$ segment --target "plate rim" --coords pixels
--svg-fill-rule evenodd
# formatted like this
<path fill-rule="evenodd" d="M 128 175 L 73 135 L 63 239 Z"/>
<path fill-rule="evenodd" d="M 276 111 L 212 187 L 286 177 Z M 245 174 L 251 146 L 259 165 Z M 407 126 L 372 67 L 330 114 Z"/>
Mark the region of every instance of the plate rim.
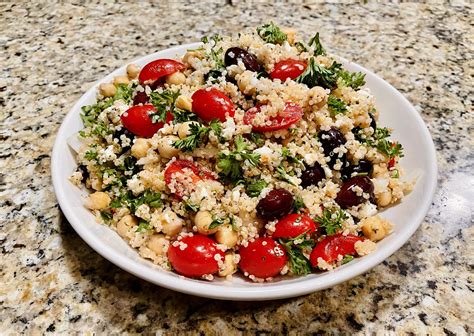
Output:
<path fill-rule="evenodd" d="M 61 209 L 68 221 L 81 238 L 95 251 L 106 259 L 122 269 L 140 278 L 160 286 L 183 293 L 197 296 L 223 300 L 258 301 L 288 298 L 304 295 L 331 287 L 346 281 L 366 272 L 379 264 L 400 249 L 410 238 L 419 227 L 426 215 L 432 202 L 437 187 L 438 171 L 435 147 L 430 133 L 421 116 L 407 98 L 389 83 L 372 71 L 356 63 L 347 60 L 338 56 L 334 56 L 347 64 L 356 65 L 363 73 L 368 73 L 384 83 L 397 97 L 411 107 L 411 111 L 423 131 L 422 137 L 427 140 L 429 158 L 433 164 L 429 166 L 431 179 L 427 181 L 427 195 L 423 200 L 422 207 L 414 220 L 416 224 L 409 227 L 402 233 L 398 234 L 385 249 L 374 252 L 373 258 L 360 258 L 355 269 L 349 264 L 337 269 L 338 277 L 329 276 L 335 272 L 324 272 L 330 279 L 324 284 L 301 277 L 302 281 L 288 282 L 276 282 L 263 285 L 256 284 L 252 287 L 237 287 L 218 285 L 213 285 L 213 282 L 204 282 L 200 280 L 189 279 L 175 274 L 125 259 L 112 249 L 101 243 L 99 237 L 89 234 L 67 201 L 67 194 L 62 185 L 63 181 L 56 172 L 61 167 L 60 152 L 60 139 L 66 139 L 70 134 L 66 133 L 66 126 L 83 105 L 93 90 L 95 92 L 98 84 L 108 81 L 125 70 L 126 64 L 113 71 L 93 84 L 76 102 L 63 119 L 55 138 L 51 159 L 51 173 L 55 195 Z M 183 49 L 190 49 L 198 46 L 202 43 L 197 43 L 184 44 L 165 49 L 137 58 L 129 63 L 140 62 L 147 58 L 159 57 L 160 53 L 182 52 Z M 323 274 L 319 279 L 324 278 Z"/>

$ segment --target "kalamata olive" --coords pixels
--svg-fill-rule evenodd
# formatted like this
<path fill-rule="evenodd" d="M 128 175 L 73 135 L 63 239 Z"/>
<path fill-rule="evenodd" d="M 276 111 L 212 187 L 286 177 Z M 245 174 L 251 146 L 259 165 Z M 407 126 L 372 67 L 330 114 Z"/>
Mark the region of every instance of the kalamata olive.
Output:
<path fill-rule="evenodd" d="M 119 154 L 125 153 L 127 151 L 131 148 L 131 144 L 132 144 L 135 137 L 135 135 L 129 131 L 124 127 L 117 131 L 113 134 L 113 139 L 117 139 L 119 145 L 121 145 L 121 151 Z M 123 134 L 127 139 L 131 140 L 130 141 L 130 145 L 125 145 L 127 146 L 122 145 L 122 140 L 121 138 Z"/>
<path fill-rule="evenodd" d="M 378 127 L 377 126 L 376 122 L 375 117 L 372 113 L 369 113 L 369 115 L 371 119 L 370 127 L 371 126 L 374 130 Z"/>
<path fill-rule="evenodd" d="M 353 176 L 353 175 L 364 174 L 370 177 L 372 173 L 373 169 L 373 164 L 368 160 L 363 159 L 358 162 L 358 163 L 353 165 L 349 165 L 341 169 L 341 174 L 342 180 L 346 180 Z"/>
<path fill-rule="evenodd" d="M 301 186 L 304 188 L 306 188 L 313 185 L 316 185 L 322 180 L 326 177 L 325 174 L 324 170 L 320 165 L 319 163 L 315 163 L 315 165 L 311 167 L 307 167 L 303 172 L 301 176 L 301 181 L 302 179 Z"/>
<path fill-rule="evenodd" d="M 261 67 L 257 60 L 257 59 L 254 55 L 243 49 L 238 47 L 231 47 L 226 51 L 224 60 L 226 66 L 238 64 L 239 58 L 243 63 L 246 69 L 250 71 L 259 72 L 261 71 Z"/>
<path fill-rule="evenodd" d="M 85 184 L 90 175 L 85 165 L 79 165 L 77 169 L 77 171 L 81 173 L 82 176 L 81 181 L 84 185 Z"/>
<path fill-rule="evenodd" d="M 322 145 L 325 155 L 331 158 L 328 164 L 331 168 L 334 166 L 338 158 L 343 164 L 342 166 L 344 167 L 347 160 L 345 153 L 343 153 L 340 157 L 338 153 L 334 153 L 333 150 L 346 143 L 346 140 L 343 134 L 335 127 L 331 127 L 329 131 L 319 131 L 318 138 Z"/>
<path fill-rule="evenodd" d="M 215 70 L 211 70 L 205 74 L 204 75 L 204 80 L 206 83 L 209 79 L 211 82 L 212 83 L 217 83 L 217 78 L 221 77 L 222 75 L 222 71 L 213 69 Z"/>
<path fill-rule="evenodd" d="M 294 199 L 292 194 L 288 191 L 284 189 L 278 188 L 269 192 L 264 198 L 260 200 L 256 207 L 257 215 L 262 218 L 268 220 L 274 220 L 282 217 L 288 214 L 292 210 L 294 203 Z"/>
<path fill-rule="evenodd" d="M 374 186 L 372 182 L 368 176 L 356 176 L 351 178 L 344 182 L 335 200 L 342 208 L 347 208 L 358 205 L 365 202 L 367 199 L 362 196 L 364 195 L 358 195 L 359 191 L 354 189 L 360 188 L 363 193 L 369 194 L 369 200 L 373 201 L 374 197 Z"/>
<path fill-rule="evenodd" d="M 139 91 L 141 92 L 136 92 L 136 93 L 133 99 L 133 105 L 144 104 L 148 103 L 149 102 L 149 98 L 147 94 L 143 91 Z"/>

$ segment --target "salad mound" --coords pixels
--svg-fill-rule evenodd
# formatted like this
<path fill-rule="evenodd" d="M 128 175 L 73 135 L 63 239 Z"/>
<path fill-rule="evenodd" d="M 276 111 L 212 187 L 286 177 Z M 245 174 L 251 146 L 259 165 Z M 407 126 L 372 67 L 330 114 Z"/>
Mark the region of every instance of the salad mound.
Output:
<path fill-rule="evenodd" d="M 111 227 L 144 257 L 163 268 L 190 277 L 211 280 L 216 276 L 230 279 L 236 271 L 254 281 L 270 280 L 278 275 L 299 276 L 332 269 L 376 250 L 376 243 L 391 232 L 392 224 L 377 214 L 381 209 L 397 203 L 412 189 L 414 183 L 405 180 L 398 160 L 404 155 L 402 145 L 390 139 L 391 130 L 378 124 L 379 111 L 361 73 L 348 71 L 324 48 L 317 32 L 307 43 L 298 39 L 294 30 L 281 28 L 271 23 L 231 36 L 203 37 L 201 45 L 177 59 L 156 59 L 141 68 L 134 64 L 127 65 L 126 74 L 99 86 L 96 104 L 82 107 L 83 128 L 75 138 L 78 167 L 71 177 L 72 182 L 91 191 L 85 202 L 98 221 Z"/>

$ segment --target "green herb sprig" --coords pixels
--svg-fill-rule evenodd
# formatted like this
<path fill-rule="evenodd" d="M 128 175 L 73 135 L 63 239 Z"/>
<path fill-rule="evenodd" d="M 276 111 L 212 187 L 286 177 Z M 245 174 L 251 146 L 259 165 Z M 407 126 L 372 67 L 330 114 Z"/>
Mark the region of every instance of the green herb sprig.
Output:
<path fill-rule="evenodd" d="M 287 253 L 288 258 L 291 272 L 294 275 L 304 275 L 308 274 L 312 272 L 312 267 L 310 262 L 307 257 L 303 253 L 303 251 L 312 247 L 315 245 L 315 240 L 306 238 L 306 233 L 304 233 L 295 238 L 288 239 L 284 239 L 280 238 L 279 242 L 285 249 Z"/>
<path fill-rule="evenodd" d="M 287 35 L 276 25 L 272 22 L 269 23 L 264 25 L 257 28 L 257 33 L 265 42 L 273 44 L 283 44 L 287 39 Z"/>
<path fill-rule="evenodd" d="M 332 95 L 329 95 L 328 98 L 328 103 L 327 101 L 329 111 L 332 117 L 338 114 L 343 114 L 347 112 L 347 107 L 344 101 Z"/>
<path fill-rule="evenodd" d="M 183 151 L 192 151 L 207 140 L 212 130 L 216 136 L 221 137 L 222 127 L 221 123 L 216 119 L 210 122 L 208 126 L 195 122 L 191 123 L 189 127 L 189 135 L 183 139 L 175 141 L 173 144 L 174 147 L 182 150 Z"/>
<path fill-rule="evenodd" d="M 311 57 L 307 67 L 303 73 L 295 79 L 296 82 L 306 84 L 310 88 L 317 86 L 320 86 L 328 89 L 332 89 L 336 86 L 339 72 L 342 66 L 340 63 L 334 62 L 332 64 L 329 68 L 322 67 L 315 61 L 314 57 Z"/>
<path fill-rule="evenodd" d="M 235 183 L 241 179 L 243 175 L 242 166 L 243 162 L 248 162 L 252 166 L 257 166 L 260 161 L 260 155 L 252 152 L 248 148 L 249 144 L 244 141 L 243 137 L 239 135 L 239 136 L 234 139 L 235 150 L 229 153 L 219 153 L 217 162 L 217 166 L 220 171 L 220 175 L 225 179 L 227 179 L 234 183 Z"/>
<path fill-rule="evenodd" d="M 324 228 L 326 235 L 332 235 L 338 232 L 342 228 L 342 224 L 348 217 L 346 213 L 340 209 L 329 210 L 331 209 L 323 209 L 323 215 L 315 218 L 314 220 L 319 223 L 322 228 Z"/>

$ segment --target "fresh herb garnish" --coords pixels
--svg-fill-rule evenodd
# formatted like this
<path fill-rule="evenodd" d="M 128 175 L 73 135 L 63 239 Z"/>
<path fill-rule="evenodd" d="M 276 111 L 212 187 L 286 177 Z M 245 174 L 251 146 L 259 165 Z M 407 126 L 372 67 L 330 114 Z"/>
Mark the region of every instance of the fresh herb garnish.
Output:
<path fill-rule="evenodd" d="M 258 34 L 265 42 L 275 44 L 281 44 L 285 41 L 287 40 L 287 35 L 276 25 L 272 22 L 269 23 L 259 27 L 256 29 Z"/>
<path fill-rule="evenodd" d="M 208 228 L 210 230 L 211 230 L 218 227 L 224 223 L 224 218 L 214 217 Z"/>
<path fill-rule="evenodd" d="M 277 167 L 276 171 L 277 175 L 276 177 L 281 180 L 291 184 L 294 185 L 296 185 L 291 181 L 291 177 L 287 172 L 282 164 L 281 164 Z"/>
<path fill-rule="evenodd" d="M 343 85 L 351 87 L 355 90 L 356 90 L 365 85 L 365 74 L 360 72 L 350 72 L 346 70 L 341 70 L 339 73 L 339 77 L 342 81 Z"/>
<path fill-rule="evenodd" d="M 315 245 L 314 240 L 310 239 L 306 239 L 306 233 L 304 233 L 295 238 L 287 239 L 279 239 L 280 244 L 285 248 L 289 261 L 291 273 L 295 275 L 305 275 L 311 273 L 312 269 L 311 263 L 308 259 L 303 253 L 304 250 L 310 248 Z"/>
<path fill-rule="evenodd" d="M 108 210 L 101 210 L 100 213 L 101 217 L 104 222 L 104 223 L 109 224 L 113 217 L 112 213 Z"/>
<path fill-rule="evenodd" d="M 359 137 L 358 140 L 370 146 L 375 148 L 390 159 L 397 157 L 402 157 L 404 156 L 403 152 L 403 148 L 401 144 L 396 142 L 392 142 L 387 139 L 391 134 L 390 130 L 386 128 L 376 128 L 374 133 L 371 137 L 364 139 Z"/>
<path fill-rule="evenodd" d="M 227 179 L 229 179 L 234 183 L 241 179 L 243 175 L 242 165 L 245 161 L 252 166 L 257 166 L 260 161 L 260 154 L 252 153 L 248 148 L 249 145 L 245 142 L 241 135 L 240 135 L 234 139 L 235 150 L 228 153 L 221 152 L 218 156 L 217 167 L 219 168 L 221 176 Z"/>
<path fill-rule="evenodd" d="M 354 256 L 350 255 L 345 255 L 341 261 L 342 266 L 343 265 L 348 263 L 354 259 Z"/>
<path fill-rule="evenodd" d="M 328 108 L 332 116 L 334 116 L 338 114 L 343 114 L 347 112 L 347 107 L 344 101 L 332 95 L 329 95 L 327 105 L 328 103 Z"/>
<path fill-rule="evenodd" d="M 294 200 L 293 211 L 295 213 L 299 213 L 301 209 L 305 208 L 306 206 L 302 197 L 300 196 L 296 196 Z"/>
<path fill-rule="evenodd" d="M 188 211 L 197 212 L 199 211 L 199 206 L 191 203 L 188 201 L 183 201 L 185 209 Z"/>
<path fill-rule="evenodd" d="M 165 90 L 162 92 L 151 92 L 149 96 L 151 104 L 152 104 L 158 112 L 150 114 L 151 119 L 153 123 L 162 122 L 166 122 L 167 117 L 168 113 L 172 113 L 175 108 L 175 102 L 181 92 L 177 91 Z"/>
<path fill-rule="evenodd" d="M 139 224 L 136 230 L 136 232 L 141 232 L 151 230 L 153 228 L 151 224 L 147 221 L 142 219 L 140 219 Z"/>
<path fill-rule="evenodd" d="M 295 43 L 295 46 L 300 53 L 303 52 L 309 51 L 308 50 L 304 43 L 300 41 L 299 41 Z"/>
<path fill-rule="evenodd" d="M 259 147 L 263 146 L 265 144 L 265 140 L 263 134 L 254 132 L 251 132 L 249 135 L 249 140 L 250 140 L 256 144 Z"/>
<path fill-rule="evenodd" d="M 251 197 L 258 197 L 264 188 L 266 188 L 268 184 L 263 179 L 257 178 L 249 181 L 245 186 L 246 193 Z"/>
<path fill-rule="evenodd" d="M 338 74 L 342 66 L 340 63 L 334 62 L 332 64 L 329 68 L 321 67 L 315 60 L 312 56 L 309 61 L 308 65 L 303 73 L 295 79 L 296 82 L 306 84 L 310 88 L 317 86 L 320 86 L 325 88 L 332 89 L 336 86 Z"/>
<path fill-rule="evenodd" d="M 216 136 L 221 137 L 222 127 L 219 120 L 215 119 L 210 122 L 208 126 L 195 122 L 191 123 L 189 127 L 189 131 L 190 135 L 183 139 L 177 141 L 173 143 L 173 146 L 182 150 L 183 151 L 192 151 L 201 144 L 208 138 L 211 131 L 213 131 Z"/>
<path fill-rule="evenodd" d="M 324 228 L 326 235 L 331 235 L 336 234 L 338 230 L 342 229 L 342 224 L 348 217 L 346 213 L 343 210 L 339 209 L 332 210 L 328 209 L 323 209 L 323 215 L 315 218 L 315 221 L 319 223 L 322 228 Z"/>
<path fill-rule="evenodd" d="M 313 48 L 313 54 L 316 56 L 321 55 L 325 55 L 326 53 L 326 52 L 322 45 L 320 41 L 319 35 L 319 31 L 318 33 L 317 33 L 310 39 L 308 44 L 309 46 L 309 47 Z"/>
<path fill-rule="evenodd" d="M 84 155 L 84 157 L 85 159 L 90 161 L 95 160 L 98 158 L 98 154 L 96 150 L 91 149 L 87 151 L 86 151 Z"/>
<path fill-rule="evenodd" d="M 110 205 L 111 208 L 118 208 L 122 206 L 128 207 L 132 213 L 135 213 L 138 207 L 146 203 L 150 208 L 159 208 L 163 205 L 161 197 L 161 193 L 157 192 L 147 189 L 142 194 L 137 197 L 134 196 L 131 192 L 127 192 L 121 195 L 113 200 Z"/>
<path fill-rule="evenodd" d="M 216 34 L 209 39 L 207 36 L 204 37 L 200 40 L 204 43 L 209 43 L 212 41 L 214 42 L 211 47 L 210 52 L 206 53 L 206 58 L 214 62 L 214 69 L 210 70 L 206 75 L 206 80 L 215 76 L 219 77 L 219 73 L 225 69 L 225 64 L 223 58 L 223 48 L 221 47 L 217 49 L 216 47 L 218 42 L 222 40 L 221 36 Z"/>
<path fill-rule="evenodd" d="M 282 151 L 281 154 L 282 160 L 285 160 L 291 163 L 300 164 L 301 164 L 301 162 L 297 157 L 293 156 L 288 148 L 284 147 L 282 147 Z"/>

